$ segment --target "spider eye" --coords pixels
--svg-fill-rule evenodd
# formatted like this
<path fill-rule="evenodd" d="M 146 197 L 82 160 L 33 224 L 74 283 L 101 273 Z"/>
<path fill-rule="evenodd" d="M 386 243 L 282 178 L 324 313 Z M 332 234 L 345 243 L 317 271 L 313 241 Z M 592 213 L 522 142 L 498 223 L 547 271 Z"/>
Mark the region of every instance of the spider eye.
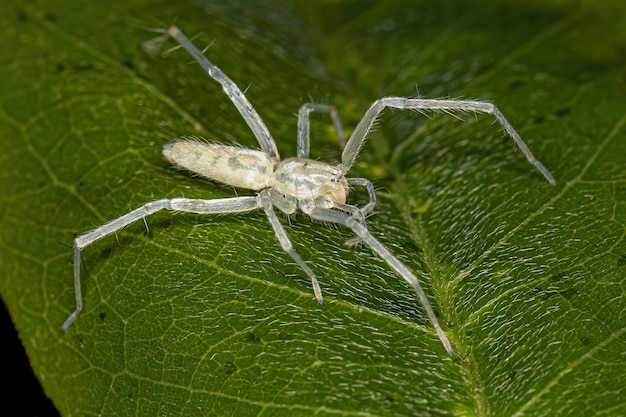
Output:
<path fill-rule="evenodd" d="M 344 172 L 342 169 L 336 168 L 332 170 L 332 174 L 330 179 L 332 183 L 333 182 L 338 182 L 343 177 L 344 173 Z"/>

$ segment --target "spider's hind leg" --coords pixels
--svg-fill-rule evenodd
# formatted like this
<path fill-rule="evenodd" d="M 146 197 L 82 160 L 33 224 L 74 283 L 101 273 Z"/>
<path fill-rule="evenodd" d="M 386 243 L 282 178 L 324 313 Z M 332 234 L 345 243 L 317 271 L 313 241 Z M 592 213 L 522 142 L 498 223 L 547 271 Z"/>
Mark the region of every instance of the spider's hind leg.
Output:
<path fill-rule="evenodd" d="M 181 198 L 163 199 L 150 202 L 128 213 L 106 223 L 75 238 L 73 247 L 74 253 L 74 278 L 75 300 L 76 305 L 75 309 L 67 318 L 62 326 L 62 331 L 67 332 L 68 328 L 76 319 L 83 309 L 83 303 L 80 274 L 81 255 L 84 248 L 109 235 L 114 234 L 129 225 L 139 220 L 145 220 L 149 216 L 162 210 L 169 210 L 175 212 L 181 212 L 201 214 L 236 213 L 254 210 L 260 208 L 255 197 L 237 197 L 221 199 L 208 200 Z"/>
<path fill-rule="evenodd" d="M 237 109 L 248 125 L 256 138 L 263 152 L 267 154 L 269 158 L 276 162 L 280 160 L 279 154 L 274 140 L 266 126 L 259 115 L 236 84 L 231 79 L 227 77 L 223 71 L 212 63 L 192 42 L 177 26 L 172 26 L 166 30 L 167 35 L 177 41 L 211 77 L 222 86 L 222 90 L 228 97 Z"/>

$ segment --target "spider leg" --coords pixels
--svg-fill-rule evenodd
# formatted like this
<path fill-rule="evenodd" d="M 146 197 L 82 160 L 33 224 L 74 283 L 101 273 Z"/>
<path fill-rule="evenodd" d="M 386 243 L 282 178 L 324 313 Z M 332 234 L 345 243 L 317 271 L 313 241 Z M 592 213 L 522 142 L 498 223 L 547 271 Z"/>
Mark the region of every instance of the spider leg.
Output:
<path fill-rule="evenodd" d="M 336 210 L 320 208 L 316 208 L 311 211 L 310 216 L 314 219 L 329 222 L 341 224 L 353 230 L 356 235 L 378 255 L 401 277 L 411 285 L 416 293 L 421 304 L 435 329 L 440 340 L 447 351 L 451 356 L 453 352 L 450 342 L 440 326 L 437 318 L 416 276 L 397 258 L 383 245 L 375 238 L 373 237 L 365 226 L 348 214 Z"/>
<path fill-rule="evenodd" d="M 376 203 L 376 196 L 374 187 L 372 182 L 364 178 L 348 178 L 347 180 L 350 185 L 358 186 L 366 188 L 368 192 L 369 198 L 369 202 L 360 210 L 366 218 L 374 210 Z"/>
<path fill-rule="evenodd" d="M 323 299 L 318 281 L 315 274 L 306 264 L 295 251 L 289 238 L 286 232 L 280 223 L 274 211 L 273 206 L 281 207 L 289 204 L 288 200 L 282 198 L 279 193 L 267 189 L 262 191 L 258 194 L 261 206 L 265 212 L 279 242 L 284 251 L 292 258 L 311 279 L 313 288 L 317 301 L 321 304 Z M 295 212 L 295 205 L 291 210 Z"/>
<path fill-rule="evenodd" d="M 332 121 L 340 143 L 341 148 L 343 149 L 346 143 L 345 136 L 342 129 L 342 125 L 337 111 L 335 107 L 331 105 L 312 103 L 306 103 L 300 107 L 298 114 L 298 127 L 297 150 L 297 157 L 304 158 L 309 158 L 310 144 L 310 112 L 317 112 L 328 113 Z"/>
<path fill-rule="evenodd" d="M 508 121 L 494 104 L 487 102 L 467 100 L 414 99 L 399 97 L 386 97 L 375 101 L 366 112 L 349 139 L 342 153 L 342 164 L 337 168 L 345 174 L 352 167 L 356 159 L 368 133 L 376 119 L 386 107 L 408 110 L 427 110 L 448 112 L 455 111 L 464 111 L 489 114 L 493 115 L 504 130 L 515 142 L 528 161 L 535 166 L 552 185 L 556 184 L 555 179 L 542 163 L 536 159 L 519 135 Z"/>
<path fill-rule="evenodd" d="M 73 246 L 74 254 L 74 281 L 76 308 L 64 322 L 62 329 L 66 333 L 71 324 L 76 320 L 83 308 L 82 294 L 80 277 L 81 253 L 84 248 L 106 236 L 115 233 L 134 222 L 164 209 L 175 211 L 202 214 L 231 213 L 244 212 L 260 208 L 255 196 L 249 197 L 243 197 L 209 200 L 181 198 L 165 199 L 150 202 L 130 212 L 99 227 L 85 233 L 75 238 Z"/>
<path fill-rule="evenodd" d="M 256 111 L 236 84 L 225 75 L 222 70 L 212 64 L 182 31 L 177 26 L 171 26 L 167 31 L 168 35 L 176 40 L 200 65 L 214 80 L 221 84 L 223 90 L 233 103 L 248 125 L 257 139 L 262 150 L 277 163 L 280 159 L 275 142 L 266 126 Z"/>
<path fill-rule="evenodd" d="M 365 215 L 362 210 L 358 207 L 354 205 L 334 202 L 333 207 L 344 212 L 351 214 L 352 218 L 359 221 L 364 227 L 367 227 Z M 361 237 L 355 236 L 344 242 L 344 246 L 348 247 L 352 247 L 356 245 L 362 241 Z"/>
<path fill-rule="evenodd" d="M 373 210 L 376 204 L 376 196 L 373 184 L 368 180 L 364 178 L 347 178 L 348 183 L 352 185 L 365 187 L 368 191 L 370 201 L 362 208 L 350 204 L 334 203 L 333 207 L 345 212 L 350 213 L 354 219 L 359 221 L 363 226 L 367 227 L 365 219 Z M 361 242 L 361 237 L 356 236 L 347 240 L 344 245 L 348 247 L 352 247 Z"/>

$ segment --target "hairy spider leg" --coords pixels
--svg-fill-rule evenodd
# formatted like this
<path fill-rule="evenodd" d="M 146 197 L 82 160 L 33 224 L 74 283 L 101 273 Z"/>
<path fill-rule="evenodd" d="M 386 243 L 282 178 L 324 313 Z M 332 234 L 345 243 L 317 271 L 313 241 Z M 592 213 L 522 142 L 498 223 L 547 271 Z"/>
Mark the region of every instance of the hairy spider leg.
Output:
<path fill-rule="evenodd" d="M 269 221 L 282 248 L 300 267 L 310 278 L 317 301 L 322 305 L 323 299 L 319 283 L 314 272 L 308 266 L 295 251 L 291 242 L 286 232 L 274 212 L 273 207 L 276 206 L 283 211 L 281 207 L 290 206 L 291 202 L 285 199 L 278 193 L 272 190 L 266 189 L 259 192 L 260 203 Z M 294 204 L 290 212 L 294 212 L 297 206 Z"/>
<path fill-rule="evenodd" d="M 76 308 L 65 321 L 61 329 L 66 332 L 71 324 L 75 321 L 83 308 L 82 291 L 80 277 L 81 253 L 84 248 L 106 236 L 115 233 L 134 222 L 164 209 L 174 211 L 201 214 L 236 213 L 249 211 L 260 208 L 256 196 L 240 197 L 210 200 L 179 198 L 158 200 L 146 204 L 120 217 L 75 238 L 73 247 L 74 251 L 74 281 Z"/>
<path fill-rule="evenodd" d="M 268 129 L 258 114 L 236 84 L 225 75 L 222 70 L 212 64 L 181 30 L 175 26 L 171 26 L 167 31 L 168 35 L 176 40 L 200 65 L 214 80 L 221 84 L 224 92 L 233 103 L 244 119 L 257 139 L 263 152 L 267 154 L 275 163 L 279 161 L 280 157 L 275 142 Z"/>
<path fill-rule="evenodd" d="M 412 286 L 416 294 L 430 321 L 434 327 L 441 342 L 449 355 L 453 354 L 451 343 L 441 328 L 437 318 L 416 276 L 397 258 L 383 245 L 375 238 L 371 234 L 365 226 L 348 214 L 331 209 L 316 208 L 311 211 L 310 216 L 314 219 L 322 221 L 341 224 L 353 230 L 356 235 L 379 256 L 402 278 Z"/>
<path fill-rule="evenodd" d="M 360 209 L 364 216 L 366 217 L 373 212 L 376 204 L 376 195 L 373 183 L 365 178 L 347 178 L 347 180 L 350 185 L 362 187 L 366 188 L 368 193 L 369 198 L 369 202 L 365 206 Z"/>
<path fill-rule="evenodd" d="M 363 187 L 367 189 L 369 197 L 369 201 L 365 206 L 361 208 L 353 205 L 336 203 L 334 206 L 339 209 L 346 212 L 351 213 L 353 218 L 360 221 L 363 226 L 367 228 L 366 218 L 373 210 L 376 204 L 376 196 L 374 186 L 370 181 L 364 178 L 347 178 L 347 180 L 350 185 Z M 361 237 L 355 236 L 343 242 L 345 246 L 350 247 L 354 246 L 361 242 Z"/>
<path fill-rule="evenodd" d="M 397 97 L 386 97 L 375 101 L 366 112 L 350 137 L 342 153 L 342 164 L 338 166 L 338 170 L 345 174 L 353 165 L 365 140 L 367 135 L 376 119 L 386 107 L 396 108 L 403 110 L 436 111 L 448 112 L 453 111 L 463 111 L 489 114 L 493 115 L 504 130 L 511 137 L 530 163 L 534 165 L 548 181 L 551 185 L 555 185 L 556 181 L 547 168 L 538 160 L 534 156 L 516 131 L 495 105 L 488 102 L 465 100 L 416 99 Z"/>
<path fill-rule="evenodd" d="M 297 158 L 309 158 L 310 146 L 310 113 L 313 112 L 328 113 L 331 119 L 339 140 L 341 149 L 343 149 L 346 143 L 345 136 L 343 132 L 341 121 L 339 117 L 338 112 L 335 106 L 315 103 L 306 103 L 300 107 L 298 114 Z"/>
<path fill-rule="evenodd" d="M 343 131 L 341 121 L 336 107 L 331 105 L 315 103 L 306 103 L 300 107 L 298 115 L 298 131 L 297 156 L 301 158 L 309 158 L 310 144 L 310 112 L 328 113 L 332 121 L 340 143 L 341 149 L 345 148 L 346 140 Z M 374 209 L 376 202 L 376 197 L 373 184 L 368 180 L 364 178 L 347 178 L 349 184 L 366 188 L 368 192 L 369 198 L 369 203 L 358 211 L 366 218 Z"/>

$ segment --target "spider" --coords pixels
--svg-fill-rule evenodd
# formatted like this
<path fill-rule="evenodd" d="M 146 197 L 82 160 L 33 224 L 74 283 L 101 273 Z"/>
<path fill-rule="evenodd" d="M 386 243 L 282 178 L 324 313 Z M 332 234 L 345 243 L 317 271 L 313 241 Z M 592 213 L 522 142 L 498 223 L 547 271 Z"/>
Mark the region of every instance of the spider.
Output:
<path fill-rule="evenodd" d="M 222 88 L 243 117 L 261 146 L 261 151 L 185 138 L 165 145 L 162 152 L 165 158 L 178 167 L 217 182 L 234 187 L 257 191 L 256 195 L 209 200 L 185 198 L 162 199 L 150 202 L 120 217 L 75 238 L 73 246 L 74 256 L 74 282 L 76 307 L 61 327 L 65 332 L 83 309 L 80 276 L 81 252 L 88 245 L 160 210 L 202 214 L 235 213 L 263 209 L 282 248 L 310 278 L 315 296 L 319 303 L 324 302 L 316 275 L 295 251 L 285 230 L 277 218 L 275 208 L 288 215 L 300 210 L 315 220 L 342 225 L 352 230 L 356 236 L 346 243 L 353 244 L 359 241 L 371 248 L 396 273 L 411 285 L 446 351 L 452 356 L 451 343 L 439 324 L 438 320 L 416 276 L 395 256 L 369 232 L 365 220 L 373 211 L 376 204 L 376 196 L 372 182 L 364 178 L 349 178 L 345 176 L 353 165 L 372 125 L 385 108 L 424 111 L 464 111 L 492 114 L 505 131 L 515 142 L 527 159 L 554 185 L 555 178 L 534 156 L 518 134 L 495 105 L 487 102 L 462 100 L 385 97 L 373 102 L 346 142 L 337 112 L 334 106 L 312 103 L 304 104 L 299 110 L 298 119 L 297 156 L 284 160 L 280 159 L 275 142 L 261 118 L 235 83 L 207 59 L 204 55 L 178 27 L 172 25 L 159 40 L 161 44 L 170 37 L 176 40 Z M 310 124 L 309 117 L 311 112 L 329 113 L 343 148 L 340 165 L 333 165 L 309 159 L 310 139 Z M 346 202 L 351 186 L 366 188 L 370 201 L 361 208 Z"/>

